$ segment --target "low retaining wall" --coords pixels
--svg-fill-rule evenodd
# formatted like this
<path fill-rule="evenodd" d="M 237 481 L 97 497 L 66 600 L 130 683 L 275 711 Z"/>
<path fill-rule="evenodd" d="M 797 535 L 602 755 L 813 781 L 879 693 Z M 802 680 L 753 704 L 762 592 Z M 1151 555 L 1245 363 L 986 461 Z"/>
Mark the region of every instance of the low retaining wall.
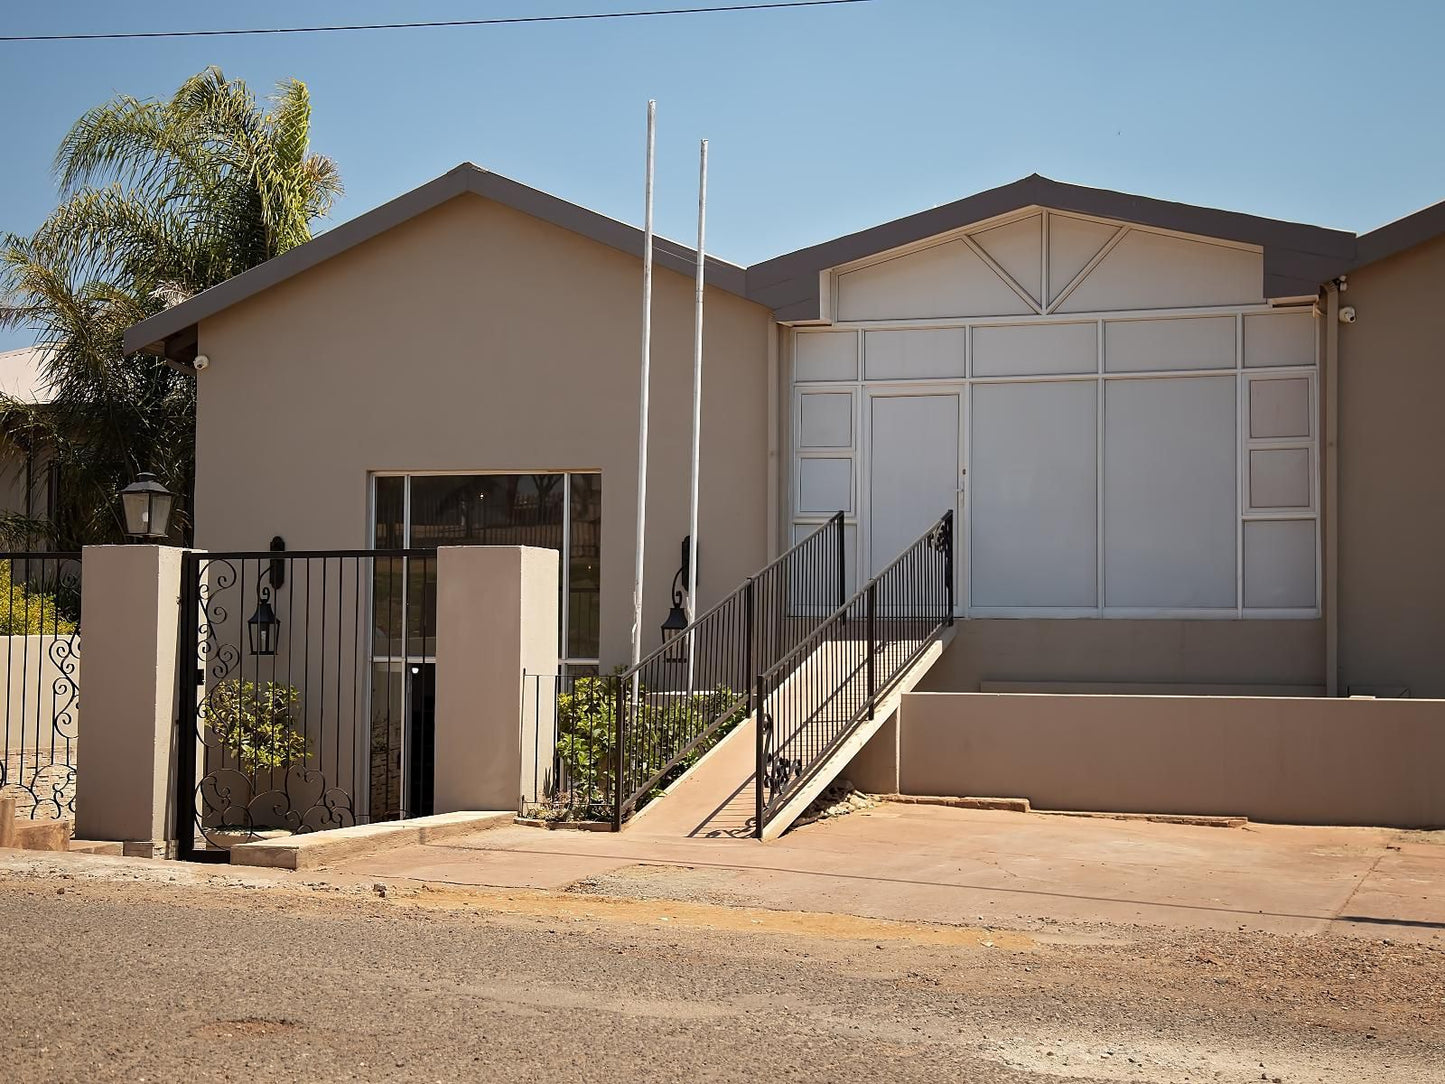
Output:
<path fill-rule="evenodd" d="M 899 792 L 943 796 L 994 795 L 1027 797 L 1037 808 L 1119 812 L 1242 815 L 1269 822 L 1410 827 L 1445 827 L 1445 700 L 914 693 L 905 696 L 896 727 L 880 732 L 866 758 L 870 777 L 895 756 Z"/>

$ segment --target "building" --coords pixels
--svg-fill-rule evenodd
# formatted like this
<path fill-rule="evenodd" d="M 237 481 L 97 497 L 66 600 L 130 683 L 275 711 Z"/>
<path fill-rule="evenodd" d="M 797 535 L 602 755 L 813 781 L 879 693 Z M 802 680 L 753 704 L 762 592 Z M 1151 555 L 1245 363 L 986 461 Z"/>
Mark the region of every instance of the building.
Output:
<path fill-rule="evenodd" d="M 707 260 L 699 604 L 721 597 L 812 525 L 844 512 L 850 583 L 862 583 L 948 508 L 957 515 L 957 635 L 926 681 L 934 689 L 1445 696 L 1445 580 L 1435 553 L 1445 520 L 1444 437 L 1434 413 L 1445 394 L 1444 321 L 1431 292 L 1445 277 L 1445 204 L 1363 235 L 1030 178 L 746 268 Z M 292 549 L 521 541 L 565 549 L 561 657 L 571 667 L 610 666 L 627 658 L 635 536 L 641 231 L 468 164 L 129 330 L 125 341 L 190 369 L 200 353 L 195 536 L 199 548 L 262 548 L 277 535 Z M 656 249 L 645 627 L 658 629 L 686 530 L 694 253 L 662 239 Z"/>
<path fill-rule="evenodd" d="M 45 549 L 44 539 L 27 529 L 27 525 L 51 520 L 56 510 L 58 476 L 44 437 L 21 429 L 7 433 L 0 454 L 0 513 L 11 525 L 9 549 Z M 43 374 L 44 346 L 36 346 L 0 352 L 0 394 L 27 404 L 49 404 L 53 394 Z"/>

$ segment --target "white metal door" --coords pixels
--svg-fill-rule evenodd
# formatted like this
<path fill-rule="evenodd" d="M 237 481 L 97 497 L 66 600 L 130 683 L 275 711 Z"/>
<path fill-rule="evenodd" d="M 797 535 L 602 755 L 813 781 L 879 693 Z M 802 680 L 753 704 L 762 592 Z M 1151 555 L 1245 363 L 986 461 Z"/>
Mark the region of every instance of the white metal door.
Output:
<path fill-rule="evenodd" d="M 882 570 L 949 509 L 955 512 L 957 529 L 963 475 L 960 459 L 961 392 L 951 391 L 943 393 L 913 394 L 874 394 L 869 397 L 868 563 L 871 576 Z M 955 530 L 956 554 L 961 554 L 962 529 Z"/>

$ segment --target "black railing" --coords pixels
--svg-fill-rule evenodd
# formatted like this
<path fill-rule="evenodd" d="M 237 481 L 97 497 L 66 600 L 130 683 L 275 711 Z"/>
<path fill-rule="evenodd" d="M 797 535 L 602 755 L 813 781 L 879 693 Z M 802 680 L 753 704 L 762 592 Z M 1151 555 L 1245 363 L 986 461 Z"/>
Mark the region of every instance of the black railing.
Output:
<path fill-rule="evenodd" d="M 433 780 L 437 553 L 434 549 L 219 552 L 185 553 L 178 675 L 179 759 L 176 829 L 181 857 L 222 856 L 231 845 L 275 833 L 297 833 L 431 813 Z"/>
<path fill-rule="evenodd" d="M 550 674 L 523 673 L 521 734 L 524 777 L 518 812 L 525 817 L 572 822 L 611 822 L 616 794 L 615 745 L 618 675 Z"/>
<path fill-rule="evenodd" d="M 0 661 L 5 696 L 3 754 L 0 758 L 0 798 L 14 798 L 16 816 L 55 819 L 74 815 L 78 744 L 81 554 L 77 552 L 0 552 L 0 622 L 4 623 L 3 657 Z"/>
<path fill-rule="evenodd" d="M 754 833 L 761 838 L 767 824 L 863 720 L 874 718 L 878 702 L 954 619 L 953 512 L 949 511 L 886 568 L 757 676 L 754 699 L 757 709 Z"/>
<path fill-rule="evenodd" d="M 524 727 L 531 727 L 536 797 L 532 807 L 543 815 L 565 819 L 610 821 L 615 829 L 700 758 L 751 711 L 755 675 L 773 666 L 834 611 L 846 595 L 843 516 L 839 512 L 631 668 L 601 677 L 524 676 Z M 549 762 L 541 735 L 548 734 L 547 703 L 555 704 L 556 752 Z"/>

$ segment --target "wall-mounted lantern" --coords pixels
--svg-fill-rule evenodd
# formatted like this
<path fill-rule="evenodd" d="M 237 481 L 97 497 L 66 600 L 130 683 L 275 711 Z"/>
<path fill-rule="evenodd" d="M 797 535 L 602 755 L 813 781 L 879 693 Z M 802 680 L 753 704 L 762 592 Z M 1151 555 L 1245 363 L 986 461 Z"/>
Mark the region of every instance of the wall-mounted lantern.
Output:
<path fill-rule="evenodd" d="M 259 656 L 275 656 L 281 623 L 270 602 L 271 589 L 265 585 L 258 589 L 258 604 L 255 612 L 248 621 L 248 630 L 252 655 Z"/>
<path fill-rule="evenodd" d="M 675 640 L 679 640 L 674 649 L 668 653 L 668 661 L 685 662 L 687 658 L 685 643 L 678 638 L 688 627 L 689 623 L 686 609 L 684 605 L 691 558 L 690 536 L 684 538 L 681 548 L 681 565 L 674 577 L 671 594 L 672 601 L 670 611 L 661 626 L 663 642 L 670 645 Z"/>
<path fill-rule="evenodd" d="M 124 518 L 126 535 L 135 540 L 162 540 L 168 536 L 175 496 L 163 486 L 152 472 L 142 472 L 138 479 L 120 491 Z"/>
<path fill-rule="evenodd" d="M 272 656 L 276 654 L 281 628 L 281 622 L 271 603 L 273 591 L 285 582 L 285 558 L 271 558 L 258 578 L 257 589 L 258 604 L 255 611 L 247 623 L 251 652 L 257 656 Z M 275 552 L 285 551 L 285 544 L 281 536 L 272 538 L 270 549 Z"/>

